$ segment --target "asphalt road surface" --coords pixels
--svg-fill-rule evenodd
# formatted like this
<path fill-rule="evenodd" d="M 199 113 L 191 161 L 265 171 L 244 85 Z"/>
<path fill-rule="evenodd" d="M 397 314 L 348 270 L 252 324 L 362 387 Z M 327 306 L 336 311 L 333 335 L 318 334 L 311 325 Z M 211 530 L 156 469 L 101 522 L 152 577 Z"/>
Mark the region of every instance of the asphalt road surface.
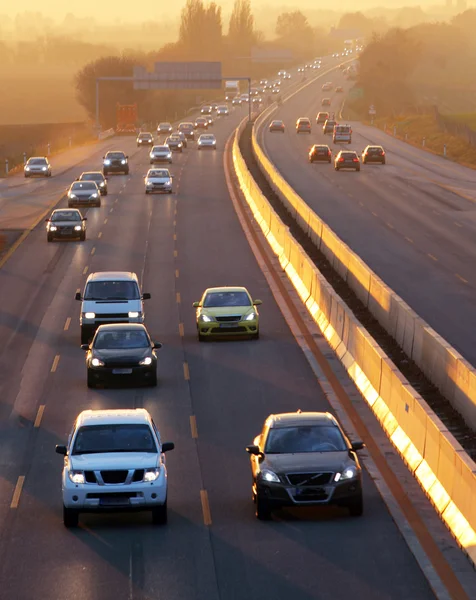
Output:
<path fill-rule="evenodd" d="M 333 92 L 322 92 L 320 81 L 307 87 L 284 104 L 271 118 L 283 118 L 287 128 L 285 135 L 264 130 L 264 146 L 271 160 L 290 184 L 329 226 L 396 292 L 424 319 L 468 360 L 476 366 L 476 351 L 472 333 L 476 327 L 476 305 L 474 301 L 476 286 L 476 172 L 408 145 L 376 129 L 352 122 L 353 138 L 351 144 L 332 145 L 332 135 L 325 136 L 314 121 L 319 110 L 335 112 L 337 118 L 344 95 Z M 384 145 L 386 152 L 387 165 L 362 165 L 360 173 L 334 170 L 333 164 L 308 162 L 308 150 L 313 143 L 327 143 L 335 154 L 341 149 L 354 149 L 360 153 L 369 143 Z M 297 117 L 312 118 L 312 134 L 296 134 L 294 127 Z M 348 89 L 350 84 L 340 72 L 323 78 Z M 322 97 L 331 97 L 331 107 L 321 107 Z"/>
<path fill-rule="evenodd" d="M 0 271 L 0 598 L 26 600 L 35 598 L 97 600 L 162 599 L 173 600 L 290 600 L 347 600 L 350 596 L 370 600 L 433 599 L 433 594 L 371 480 L 365 475 L 365 516 L 355 520 L 342 509 L 279 514 L 271 523 L 258 522 L 253 514 L 249 460 L 243 448 L 253 440 L 268 413 L 292 410 L 326 410 L 330 409 L 312 371 L 287 326 L 243 234 L 227 192 L 223 169 L 223 152 L 226 139 L 242 117 L 244 109 L 216 122 L 218 151 L 197 152 L 194 146 L 173 158 L 174 195 L 144 195 L 143 176 L 148 169 L 147 150 L 132 155 L 133 139 L 121 145 L 131 156 L 131 176 L 110 176 L 109 191 L 100 208 L 87 209 L 87 241 L 47 244 L 43 224 L 35 228 Z M 54 452 L 55 444 L 65 442 L 76 415 L 85 408 L 148 408 L 166 440 L 175 442 L 177 448 L 167 456 L 169 475 L 169 525 L 152 527 L 149 514 L 83 515 L 79 530 L 63 528 L 60 478 L 63 459 Z M 158 389 L 88 389 L 79 335 L 79 303 L 73 297 L 91 271 L 135 270 L 152 299 L 146 303 L 146 324 L 154 340 L 161 341 Z M 225 284 L 246 285 L 253 296 L 262 299 L 260 340 L 198 344 L 192 304 L 207 286 Z M 99 168 L 98 156 L 67 173 L 71 181 L 83 170 Z M 10 508 L 19 477 L 25 477 L 17 508 Z M 59 183 L 53 178 L 41 187 L 53 199 Z M 202 498 L 208 498 L 212 525 L 205 525 Z M 190 417 L 194 416 L 199 437 L 192 438 Z"/>

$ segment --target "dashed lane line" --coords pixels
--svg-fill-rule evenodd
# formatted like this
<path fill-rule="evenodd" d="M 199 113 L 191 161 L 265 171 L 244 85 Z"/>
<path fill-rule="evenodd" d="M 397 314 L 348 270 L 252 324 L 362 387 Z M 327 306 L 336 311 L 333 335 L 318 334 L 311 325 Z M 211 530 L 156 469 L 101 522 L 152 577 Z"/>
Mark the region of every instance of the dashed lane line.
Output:
<path fill-rule="evenodd" d="M 468 280 L 464 278 L 460 275 L 457 273 L 455 274 L 457 278 L 461 281 L 466 284 L 468 283 Z"/>
<path fill-rule="evenodd" d="M 85 266 L 83 270 L 83 275 L 87 274 L 88 270 L 88 266 Z"/>
<path fill-rule="evenodd" d="M 206 490 L 200 490 L 200 495 L 201 499 L 203 516 L 204 523 L 207 527 L 212 525 L 211 513 L 209 503 L 208 494 Z"/>
<path fill-rule="evenodd" d="M 14 509 L 18 508 L 19 503 L 25 479 L 25 476 L 19 476 L 16 484 L 13 496 L 11 503 L 10 508 Z"/>
<path fill-rule="evenodd" d="M 68 317 L 65 322 L 64 329 L 64 331 L 68 331 L 71 321 L 71 317 Z"/>
<path fill-rule="evenodd" d="M 56 372 L 60 359 L 60 355 L 56 355 L 53 361 L 53 362 L 50 373 L 51 372 L 52 373 Z"/>
<path fill-rule="evenodd" d="M 94 246 L 91 250 L 90 254 L 93 255 L 95 254 L 96 250 L 96 249 Z"/>
<path fill-rule="evenodd" d="M 102 232 L 99 232 L 98 234 L 98 238 L 99 240 L 102 236 Z"/>
<path fill-rule="evenodd" d="M 176 301 L 179 305 L 181 302 L 181 297 L 180 292 L 176 292 Z"/>
<path fill-rule="evenodd" d="M 179 323 L 179 333 L 181 337 L 184 337 L 184 327 L 183 323 Z"/>
<path fill-rule="evenodd" d="M 45 409 L 45 405 L 40 405 L 34 422 L 34 427 L 39 429 L 43 415 Z"/>
<path fill-rule="evenodd" d="M 190 376 L 189 367 L 187 362 L 184 362 L 183 365 L 184 380 L 188 381 L 190 380 Z"/>
<path fill-rule="evenodd" d="M 191 415 L 190 418 L 190 422 L 191 434 L 193 439 L 197 439 L 198 437 L 198 431 L 197 426 L 196 419 L 195 415 Z"/>
<path fill-rule="evenodd" d="M 434 261 L 438 261 L 438 258 L 433 255 L 430 253 L 426 254 Z"/>

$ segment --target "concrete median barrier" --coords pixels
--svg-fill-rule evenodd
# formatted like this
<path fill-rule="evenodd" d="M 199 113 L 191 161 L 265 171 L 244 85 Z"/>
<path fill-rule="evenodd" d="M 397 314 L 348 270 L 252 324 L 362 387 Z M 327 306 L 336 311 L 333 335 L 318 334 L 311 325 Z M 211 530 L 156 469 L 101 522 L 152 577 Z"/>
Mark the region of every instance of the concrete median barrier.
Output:
<path fill-rule="evenodd" d="M 472 561 L 476 565 L 476 465 L 417 392 L 409 383 L 326 280 L 280 218 L 254 181 L 241 154 L 238 141 L 244 127 L 243 122 L 236 132 L 232 147 L 233 167 L 245 199 L 285 272 L 293 284 L 310 314 L 339 358 L 396 448 L 431 500 L 441 517 Z M 429 361 L 428 372 L 444 371 L 446 379 L 441 377 L 440 385 L 449 392 L 453 389 L 453 400 L 465 406 L 476 389 L 476 380 L 461 361 L 409 307 L 374 275 L 356 255 L 314 214 L 300 214 L 311 236 L 332 259 L 332 263 L 348 283 L 352 284 L 366 306 L 372 306 L 410 355 Z M 269 171 L 268 177 L 276 191 L 288 185 L 277 185 L 279 174 Z M 290 207 L 294 207 L 295 197 L 291 194 L 288 200 Z"/>

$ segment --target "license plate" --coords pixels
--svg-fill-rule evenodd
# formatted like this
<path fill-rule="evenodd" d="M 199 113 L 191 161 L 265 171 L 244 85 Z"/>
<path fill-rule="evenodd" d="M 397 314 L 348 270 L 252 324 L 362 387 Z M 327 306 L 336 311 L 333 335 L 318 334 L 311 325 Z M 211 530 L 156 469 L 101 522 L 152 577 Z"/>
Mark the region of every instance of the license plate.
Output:
<path fill-rule="evenodd" d="M 123 506 L 129 504 L 129 499 L 127 498 L 120 498 L 113 496 L 109 497 L 105 496 L 100 499 L 100 505 L 103 506 Z"/>
<path fill-rule="evenodd" d="M 319 495 L 327 495 L 326 488 L 321 487 L 309 488 L 303 488 L 299 487 L 295 489 L 295 497 L 305 499 L 306 497 Z"/>
<path fill-rule="evenodd" d="M 234 327 L 238 327 L 239 325 L 239 323 L 237 322 L 222 322 L 221 324 L 220 322 L 220 327 L 227 328 Z"/>
<path fill-rule="evenodd" d="M 119 368 L 117 369 L 113 369 L 113 374 L 118 375 L 128 374 L 132 374 L 132 368 Z"/>

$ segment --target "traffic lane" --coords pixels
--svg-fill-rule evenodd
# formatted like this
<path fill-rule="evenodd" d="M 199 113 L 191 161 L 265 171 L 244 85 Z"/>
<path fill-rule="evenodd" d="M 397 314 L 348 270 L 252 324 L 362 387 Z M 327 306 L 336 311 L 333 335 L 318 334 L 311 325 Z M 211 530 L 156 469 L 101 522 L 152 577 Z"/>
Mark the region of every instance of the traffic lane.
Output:
<path fill-rule="evenodd" d="M 41 451 L 36 450 L 24 490 L 24 497 L 36 500 L 34 513 L 38 515 L 43 505 L 55 515 L 58 537 L 50 532 L 48 540 L 43 539 L 44 532 L 39 532 L 38 541 L 34 524 L 27 519 L 17 523 L 19 533 L 9 537 L 16 539 L 29 539 L 29 543 L 43 548 L 43 555 L 31 557 L 35 560 L 35 579 L 41 580 L 41 588 L 47 598 L 52 596 L 58 585 L 43 574 L 49 562 L 60 563 L 59 557 L 68 550 L 81 559 L 69 568 L 72 578 L 79 581 L 85 563 L 91 572 L 91 597 L 105 598 L 104 594 L 95 596 L 94 589 L 100 590 L 101 568 L 114 580 L 109 597 L 118 598 L 130 589 L 125 585 L 126 572 L 123 565 L 136 565 L 129 580 L 140 589 L 146 585 L 147 571 L 141 567 L 141 556 L 147 555 L 154 563 L 154 572 L 158 557 L 168 556 L 190 561 L 190 580 L 180 573 L 164 576 L 170 589 L 169 597 L 173 597 L 176 579 L 182 580 L 178 590 L 193 590 L 197 581 L 207 585 L 205 592 L 213 590 L 213 574 L 203 568 L 212 564 L 210 552 L 206 553 L 203 544 L 209 539 L 205 529 L 200 523 L 200 486 L 196 488 L 195 503 L 190 506 L 194 476 L 198 471 L 191 455 L 178 454 L 176 463 L 180 477 L 177 492 L 171 485 L 172 505 L 174 495 L 180 510 L 176 518 L 180 526 L 180 536 L 173 545 L 169 536 L 162 537 L 158 546 L 156 530 L 148 536 L 155 546 L 145 549 L 136 537 L 144 538 L 142 525 L 151 523 L 147 515 L 132 516 L 130 544 L 120 540 L 124 535 L 121 521 L 119 530 L 117 517 L 106 518 L 86 516 L 85 523 L 95 532 L 105 522 L 111 531 L 97 533 L 104 541 L 98 544 L 96 535 L 79 538 L 77 543 L 82 546 L 76 552 L 76 540 L 71 540 L 60 521 L 60 468 L 51 459 L 54 444 L 65 440 L 72 422 L 80 410 L 91 407 L 98 408 L 138 405 L 146 405 L 159 423 L 165 439 L 172 439 L 185 448 L 194 444 L 189 432 L 189 412 L 185 397 L 181 404 L 184 408 L 177 414 L 178 380 L 183 388 L 188 389 L 178 357 L 173 353 L 165 354 L 164 364 L 160 364 L 160 402 L 156 390 L 86 390 L 84 357 L 78 346 L 78 327 L 76 322 L 61 339 L 61 361 L 52 384 L 44 393 L 48 399 L 43 422 L 51 437 L 50 442 L 41 442 Z M 144 263 L 140 252 L 133 252 L 141 243 L 149 249 L 157 249 L 158 255 L 151 260 L 150 273 L 158 289 L 171 294 L 169 299 L 176 300 L 171 289 L 163 283 L 175 273 L 162 254 L 164 248 L 156 228 L 165 227 L 164 237 L 171 248 L 174 243 L 170 226 L 173 222 L 170 196 L 145 196 L 141 178 L 132 178 L 123 198 L 119 200 L 106 227 L 97 251 L 91 258 L 91 270 L 107 270 L 116 252 L 123 253 L 124 266 L 139 273 Z M 27 581 L 22 581 L 17 568 L 22 549 L 20 545 L 8 549 L 9 588 L 18 597 L 29 597 L 31 589 Z M 150 322 L 156 311 L 148 311 L 145 319 L 154 338 L 167 320 L 160 315 L 156 324 Z M 62 295 L 69 298 L 69 315 L 79 310 L 74 300 L 73 283 Z M 168 335 L 179 338 L 178 323 L 171 320 Z M 122 217 L 136 233 L 124 238 Z M 175 373 L 174 377 L 162 377 L 162 372 Z M 129 248 L 132 258 L 128 258 L 122 246 Z M 187 553 L 183 548 L 184 537 L 188 540 Z M 68 589 L 64 589 L 60 595 L 67 597 Z M 174 260 L 173 251 L 169 250 L 170 261 Z M 151 207 L 154 216 L 149 227 Z"/>
<path fill-rule="evenodd" d="M 278 520 L 268 524 L 258 522 L 252 513 L 250 461 L 244 449 L 259 432 L 266 417 L 271 413 L 298 410 L 330 410 L 316 379 L 287 326 L 245 239 L 227 196 L 224 180 L 220 174 L 212 194 L 199 178 L 196 185 L 182 188 L 183 195 L 195 199 L 178 205 L 178 239 L 182 249 L 179 255 L 180 273 L 184 311 L 185 350 L 190 373 L 191 396 L 197 422 L 199 454 L 211 511 L 211 536 L 221 598 L 287 598 L 291 595 L 306 598 L 346 598 L 350 585 L 358 597 L 378 598 L 433 597 L 423 576 L 388 513 L 376 489 L 366 475 L 364 495 L 368 512 L 360 519 L 350 519 L 345 510 L 329 510 L 277 515 Z M 253 297 L 261 299 L 261 340 L 198 343 L 192 302 L 199 299 L 205 287 L 216 285 L 246 285 Z M 329 572 L 330 577 L 322 578 L 316 590 L 316 573 Z M 366 537 L 366 553 L 360 552 L 361 540 Z"/>
<path fill-rule="evenodd" d="M 433 186 L 429 189 L 419 182 L 417 189 L 400 177 L 398 168 L 388 165 L 383 167 L 363 165 L 360 173 L 334 171 L 331 164 L 309 164 L 306 156 L 311 143 L 325 141 L 325 136 L 318 134 L 310 141 L 302 134 L 289 133 L 288 138 L 264 132 L 265 145 L 272 161 L 290 184 L 331 228 L 393 289 L 419 314 L 471 362 L 476 362 L 476 353 L 467 335 L 468 325 L 476 323 L 476 314 L 472 298 L 475 281 L 471 265 L 474 252 L 474 224 L 460 217 L 469 204 L 463 199 L 455 198 L 452 210 L 445 192 Z M 437 204 L 435 197 L 442 199 Z"/>

